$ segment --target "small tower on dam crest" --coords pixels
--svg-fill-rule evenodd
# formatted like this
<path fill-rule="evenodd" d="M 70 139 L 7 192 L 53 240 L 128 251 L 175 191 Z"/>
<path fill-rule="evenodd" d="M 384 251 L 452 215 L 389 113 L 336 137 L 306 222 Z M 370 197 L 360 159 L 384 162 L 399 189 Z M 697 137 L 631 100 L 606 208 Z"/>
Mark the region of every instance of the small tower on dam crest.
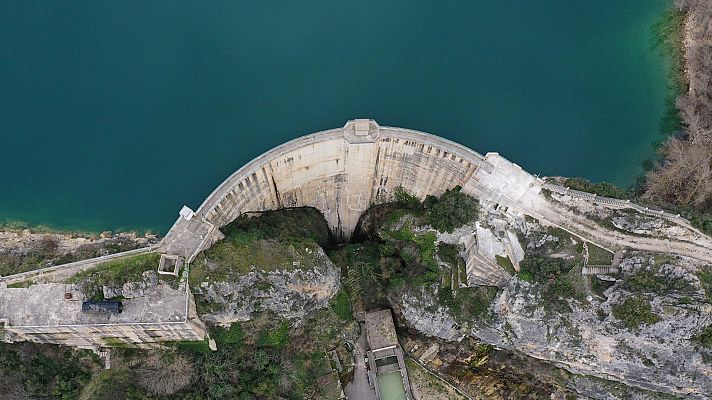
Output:
<path fill-rule="evenodd" d="M 344 127 L 344 136 L 347 141 L 352 144 L 363 143 L 374 143 L 380 134 L 381 128 L 379 124 L 375 120 L 367 119 L 356 119 L 354 120 L 349 120 Z"/>

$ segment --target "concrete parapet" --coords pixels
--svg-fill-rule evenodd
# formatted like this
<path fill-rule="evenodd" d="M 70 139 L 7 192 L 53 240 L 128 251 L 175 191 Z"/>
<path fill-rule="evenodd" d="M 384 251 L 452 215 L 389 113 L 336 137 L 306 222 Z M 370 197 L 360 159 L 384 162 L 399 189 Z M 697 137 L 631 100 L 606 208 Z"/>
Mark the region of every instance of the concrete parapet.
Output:
<path fill-rule="evenodd" d="M 66 271 L 68 274 L 72 275 L 108 261 L 119 258 L 151 252 L 152 250 L 151 246 L 107 255 L 75 262 L 53 266 L 25 272 L 11 275 L 0 276 L 0 283 L 10 284 L 25 281 L 53 273 L 58 273 Z"/>
<path fill-rule="evenodd" d="M 591 193 L 576 190 L 566 187 L 549 183 L 544 183 L 543 188 L 562 195 L 566 195 L 587 200 L 606 205 L 611 205 L 623 208 L 631 208 L 644 214 L 665 219 L 670 221 L 689 225 L 689 221 L 678 214 L 669 213 L 662 210 L 657 210 L 635 204 L 629 200 L 625 200 L 617 199 L 601 196 Z"/>

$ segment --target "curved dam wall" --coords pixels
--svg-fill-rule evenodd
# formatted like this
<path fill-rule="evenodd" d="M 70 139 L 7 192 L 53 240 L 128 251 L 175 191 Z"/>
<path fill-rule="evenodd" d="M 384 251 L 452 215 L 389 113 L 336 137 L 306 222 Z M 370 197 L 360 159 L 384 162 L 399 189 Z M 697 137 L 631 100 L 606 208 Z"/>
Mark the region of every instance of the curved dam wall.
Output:
<path fill-rule="evenodd" d="M 239 169 L 219 185 L 195 212 L 186 207 L 157 249 L 160 253 L 183 257 L 190 263 L 198 253 L 223 237 L 219 229 L 246 212 L 256 212 L 289 207 L 315 207 L 323 213 L 335 237 L 341 240 L 349 240 L 360 217 L 371 205 L 388 201 L 396 187 L 400 186 L 422 199 L 427 195 L 438 195 L 458 185 L 462 187 L 463 192 L 487 204 L 508 209 L 510 213 L 526 214 L 546 223 L 563 228 L 602 247 L 629 247 L 648 251 L 658 249 L 675 254 L 701 259 L 712 259 L 712 241 L 677 216 L 655 214 L 691 231 L 693 244 L 682 241 L 673 245 L 657 238 L 643 239 L 631 236 L 614 235 L 585 216 L 572 212 L 567 205 L 549 201 L 540 193 L 545 187 L 554 188 L 496 153 L 488 153 L 484 156 L 461 145 L 433 135 L 413 130 L 379 126 L 374 120 L 351 120 L 342 128 L 324 131 L 301 137 L 270 150 Z M 604 207 L 619 208 L 641 208 L 633 204 L 590 195 L 586 200 Z"/>
<path fill-rule="evenodd" d="M 426 133 L 407 129 L 379 126 L 374 120 L 349 120 L 344 127 L 315 133 L 292 140 L 259 156 L 232 174 L 215 189 L 195 212 L 186 208 L 163 240 L 159 252 L 185 257 L 190 262 L 198 252 L 222 237 L 219 229 L 246 212 L 256 212 L 289 207 L 315 207 L 322 212 L 336 238 L 340 240 L 348 240 L 353 232 L 361 215 L 372 205 L 389 200 L 395 188 L 400 186 L 422 199 L 429 195 L 439 195 L 459 184 L 465 194 L 501 201 L 521 202 L 523 194 L 536 196 L 544 183 L 495 153 L 489 153 L 485 156 L 454 142 Z"/>
<path fill-rule="evenodd" d="M 224 226 L 245 212 L 307 206 L 315 207 L 323 213 L 336 238 L 343 240 L 349 239 L 362 213 L 371 205 L 387 200 L 396 186 L 402 186 L 411 193 L 421 198 L 431 194 L 437 195 L 457 185 L 464 186 L 484 160 L 481 155 L 460 145 L 426 133 L 398 128 L 381 127 L 373 120 L 348 121 L 344 128 L 319 132 L 290 141 L 254 159 L 225 180 L 200 206 L 195 213 L 217 227 Z"/>

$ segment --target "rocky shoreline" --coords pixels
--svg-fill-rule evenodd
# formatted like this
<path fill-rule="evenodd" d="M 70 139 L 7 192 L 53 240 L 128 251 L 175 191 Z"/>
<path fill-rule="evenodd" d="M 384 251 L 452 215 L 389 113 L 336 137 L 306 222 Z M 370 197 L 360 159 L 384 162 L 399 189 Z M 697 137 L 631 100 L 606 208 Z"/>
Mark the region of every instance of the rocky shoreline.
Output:
<path fill-rule="evenodd" d="M 98 257 L 148 246 L 158 243 L 159 239 L 157 235 L 149 233 L 140 235 L 135 232 L 117 232 L 105 231 L 99 234 L 72 232 L 50 231 L 43 228 L 25 228 L 3 227 L 0 230 L 0 276 L 4 276 L 67 263 Z"/>

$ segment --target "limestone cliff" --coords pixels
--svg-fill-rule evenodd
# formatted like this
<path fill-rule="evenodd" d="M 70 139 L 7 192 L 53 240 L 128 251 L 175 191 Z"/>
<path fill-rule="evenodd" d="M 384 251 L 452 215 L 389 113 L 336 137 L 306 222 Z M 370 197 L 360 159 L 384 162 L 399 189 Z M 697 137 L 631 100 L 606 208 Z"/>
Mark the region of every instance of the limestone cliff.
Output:
<path fill-rule="evenodd" d="M 695 342 L 694 338 L 712 324 L 712 307 L 702 278 L 710 273 L 709 266 L 693 259 L 665 254 L 629 251 L 620 253 L 617 267 L 620 272 L 597 276 L 580 274 L 587 261 L 602 263 L 608 255 L 598 247 L 562 230 L 543 226 L 534 220 L 514 218 L 505 224 L 506 218 L 492 210 L 480 216 L 479 226 L 487 226 L 490 231 L 485 235 L 472 228 L 460 230 L 448 235 L 439 235 L 440 239 L 464 243 L 473 232 L 482 254 L 482 238 L 508 238 L 496 230 L 513 232 L 520 237 L 527 256 L 558 260 L 574 267 L 560 275 L 553 275 L 542 282 L 527 276 L 527 260 L 516 267 L 516 274 L 502 286 L 484 315 L 464 317 L 461 308 L 443 301 L 438 285 L 425 286 L 389 297 L 399 317 L 410 327 L 424 334 L 451 341 L 470 336 L 500 348 L 507 349 L 552 362 L 575 374 L 594 376 L 655 392 L 670 393 L 696 399 L 706 398 L 712 391 L 711 352 Z M 628 228 L 641 231 L 649 228 L 650 222 L 641 220 L 629 223 Z M 590 382 L 580 381 L 579 393 L 591 395 Z M 558 287 L 554 280 L 568 282 L 565 290 Z M 656 398 L 654 394 L 639 394 L 640 398 Z M 460 288 L 460 295 L 470 289 Z"/>
<path fill-rule="evenodd" d="M 278 316 L 298 323 L 310 312 L 327 306 L 340 288 L 340 272 L 329 259 L 321 248 L 315 248 L 314 253 L 314 262 L 309 265 L 304 265 L 290 270 L 282 269 L 266 271 L 254 265 L 248 273 L 233 280 L 206 282 L 194 288 L 195 295 L 210 304 L 206 312 L 200 314 L 203 321 L 226 325 L 236 321 L 246 321 L 251 319 L 256 311 L 270 311 Z"/>
<path fill-rule="evenodd" d="M 331 239 L 326 222 L 321 214 L 314 209 L 306 208 L 276 211 L 272 213 L 244 216 L 224 229 L 225 238 L 201 254 L 191 266 L 191 287 L 194 293 L 201 318 L 205 321 L 225 325 L 235 321 L 251 320 L 256 312 L 267 311 L 298 324 L 310 312 L 327 306 L 330 300 L 340 289 L 341 272 L 328 257 L 322 247 L 330 244 Z"/>

